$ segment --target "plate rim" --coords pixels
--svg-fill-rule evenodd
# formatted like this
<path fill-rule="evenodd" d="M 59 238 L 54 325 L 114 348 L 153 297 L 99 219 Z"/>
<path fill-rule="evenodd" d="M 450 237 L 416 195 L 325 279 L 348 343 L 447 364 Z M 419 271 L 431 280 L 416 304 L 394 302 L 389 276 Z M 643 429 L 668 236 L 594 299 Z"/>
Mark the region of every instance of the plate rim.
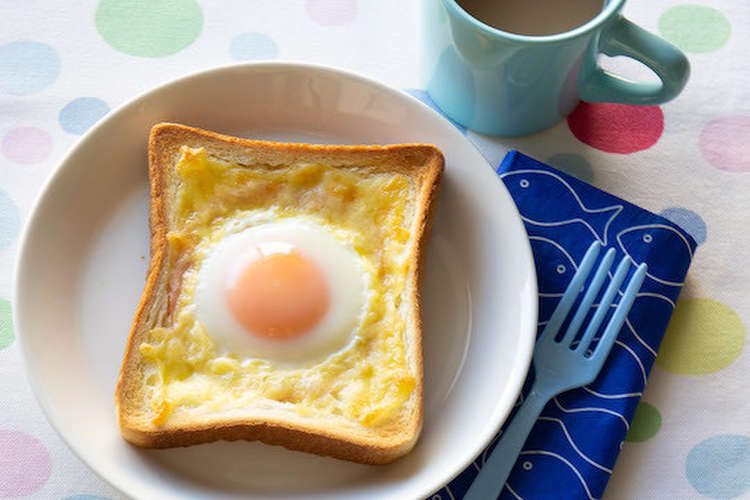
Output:
<path fill-rule="evenodd" d="M 30 369 L 32 356 L 21 323 L 23 306 L 19 306 L 22 293 L 22 274 L 27 265 L 29 240 L 36 221 L 40 216 L 41 206 L 72 157 L 98 130 L 107 124 L 115 121 L 131 107 L 135 107 L 152 95 L 173 86 L 177 87 L 191 80 L 208 77 L 212 74 L 244 68 L 251 72 L 266 69 L 291 69 L 332 75 L 339 78 L 364 84 L 394 98 L 406 99 L 432 114 L 433 118 L 443 123 L 450 132 L 469 145 L 490 168 L 492 167 L 476 146 L 440 113 L 403 89 L 398 88 L 351 70 L 331 65 L 289 60 L 258 60 L 249 62 L 224 64 L 188 73 L 153 86 L 115 107 L 106 116 L 96 123 L 71 145 L 48 174 L 32 203 L 19 238 L 14 264 L 11 302 L 13 327 L 18 339 L 22 356 L 24 373 L 46 420 L 68 449 L 90 470 L 104 482 L 122 494 L 130 495 L 121 479 L 108 477 L 93 460 L 70 439 L 53 417 L 53 406 L 41 388 L 41 383 L 36 372 Z M 515 356 L 521 360 L 520 368 L 510 374 L 516 400 L 520 393 L 530 367 L 536 335 L 536 325 L 538 320 L 537 281 L 530 241 L 525 237 L 523 245 L 527 257 L 524 271 L 531 277 L 525 299 L 530 314 L 529 329 L 525 345 L 520 341 Z M 491 442 L 513 409 L 511 404 L 506 410 L 496 413 L 495 421 L 487 428 L 494 429 L 481 439 L 482 445 L 449 474 L 440 477 L 438 484 L 418 493 L 417 499 L 423 498 L 444 488 L 473 462 Z M 498 187 L 510 202 L 516 221 L 526 235 L 522 218 L 505 185 L 498 176 Z"/>

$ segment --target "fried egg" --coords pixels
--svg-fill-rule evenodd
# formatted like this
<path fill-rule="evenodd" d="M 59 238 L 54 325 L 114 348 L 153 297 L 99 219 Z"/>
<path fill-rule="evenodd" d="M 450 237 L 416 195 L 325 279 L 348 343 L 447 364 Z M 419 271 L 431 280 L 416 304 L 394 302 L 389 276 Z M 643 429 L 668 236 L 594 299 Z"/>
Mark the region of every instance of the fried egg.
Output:
<path fill-rule="evenodd" d="M 300 218 L 289 218 L 279 221 L 265 222 L 228 235 L 219 240 L 208 253 L 199 271 L 195 299 L 196 317 L 215 342 L 220 352 L 246 358 L 257 358 L 282 363 L 305 364 L 317 362 L 347 346 L 352 340 L 365 308 L 367 284 L 367 274 L 356 252 L 324 227 Z"/>

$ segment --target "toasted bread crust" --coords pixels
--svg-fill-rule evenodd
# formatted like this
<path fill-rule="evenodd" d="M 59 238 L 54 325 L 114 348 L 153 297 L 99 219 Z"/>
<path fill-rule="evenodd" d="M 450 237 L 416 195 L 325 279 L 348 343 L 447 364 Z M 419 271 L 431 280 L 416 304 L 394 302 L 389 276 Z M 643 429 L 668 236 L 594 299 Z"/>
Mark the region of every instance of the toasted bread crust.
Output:
<path fill-rule="evenodd" d="M 436 147 L 422 144 L 378 146 L 336 146 L 282 143 L 241 139 L 182 125 L 163 123 L 152 127 L 149 142 L 150 209 L 151 255 L 146 281 L 130 331 L 115 394 L 115 402 L 120 430 L 125 439 L 135 445 L 148 448 L 161 448 L 185 446 L 219 440 L 256 440 L 297 450 L 369 464 L 388 463 L 408 452 L 415 444 L 421 430 L 423 418 L 423 377 L 421 299 L 420 295 L 426 250 L 444 166 L 443 156 Z M 366 163 L 384 171 L 399 171 L 417 179 L 419 190 L 416 201 L 417 233 L 410 255 L 416 262 L 408 279 L 414 283 L 412 301 L 416 330 L 412 335 L 416 381 L 414 410 L 404 428 L 376 439 L 339 430 L 330 425 L 308 426 L 282 420 L 228 418 L 193 422 L 168 422 L 158 427 L 139 410 L 144 375 L 142 361 L 138 348 L 151 328 L 165 325 L 168 320 L 168 304 L 167 291 L 170 268 L 166 235 L 169 227 L 169 190 L 175 165 L 183 145 L 205 148 L 212 154 L 238 164 L 260 163 L 281 168 L 290 163 L 300 160 L 356 166 Z"/>

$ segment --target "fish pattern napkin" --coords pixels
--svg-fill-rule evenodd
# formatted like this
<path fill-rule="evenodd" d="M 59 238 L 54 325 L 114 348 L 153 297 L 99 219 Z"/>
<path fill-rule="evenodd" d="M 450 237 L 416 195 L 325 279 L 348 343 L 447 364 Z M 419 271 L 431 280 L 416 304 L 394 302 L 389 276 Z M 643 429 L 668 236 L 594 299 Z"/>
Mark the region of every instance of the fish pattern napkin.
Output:
<path fill-rule="evenodd" d="M 561 394 L 548 403 L 535 425 L 499 497 L 503 500 L 570 499 L 596 499 L 602 496 L 639 401 L 696 248 L 696 243 L 691 236 L 674 223 L 581 181 L 516 151 L 510 151 L 496 170 L 516 204 L 527 231 L 533 253 L 538 281 L 539 302 L 538 335 L 542 330 L 593 240 L 616 250 L 616 261 L 627 255 L 637 264 L 645 262 L 648 266 L 647 275 L 600 375 L 592 384 Z M 433 496 L 432 500 L 461 499 L 498 441 L 499 433 L 488 448 L 460 475 Z M 533 380 L 532 367 L 516 407 L 520 405 Z"/>

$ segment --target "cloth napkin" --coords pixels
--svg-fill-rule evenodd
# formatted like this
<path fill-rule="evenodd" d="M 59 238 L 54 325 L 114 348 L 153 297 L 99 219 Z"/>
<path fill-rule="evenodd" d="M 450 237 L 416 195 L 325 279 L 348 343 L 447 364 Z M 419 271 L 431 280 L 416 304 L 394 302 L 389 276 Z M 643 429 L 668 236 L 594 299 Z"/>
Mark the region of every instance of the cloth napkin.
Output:
<path fill-rule="evenodd" d="M 515 151 L 510 151 L 497 170 L 514 200 L 523 219 L 533 252 L 538 280 L 539 301 L 538 336 L 551 315 L 589 245 L 596 240 L 617 252 L 615 263 L 627 254 L 637 263 L 648 263 L 647 276 L 607 361 L 597 379 L 591 385 L 561 394 L 548 403 L 534 427 L 499 498 L 504 499 L 596 499 L 602 496 L 641 396 L 696 247 L 696 243 L 690 235 L 674 223 Z M 445 500 L 462 498 L 497 442 L 499 433 L 489 447 L 462 473 L 431 498 Z M 516 407 L 520 405 L 533 380 L 532 367 Z"/>

